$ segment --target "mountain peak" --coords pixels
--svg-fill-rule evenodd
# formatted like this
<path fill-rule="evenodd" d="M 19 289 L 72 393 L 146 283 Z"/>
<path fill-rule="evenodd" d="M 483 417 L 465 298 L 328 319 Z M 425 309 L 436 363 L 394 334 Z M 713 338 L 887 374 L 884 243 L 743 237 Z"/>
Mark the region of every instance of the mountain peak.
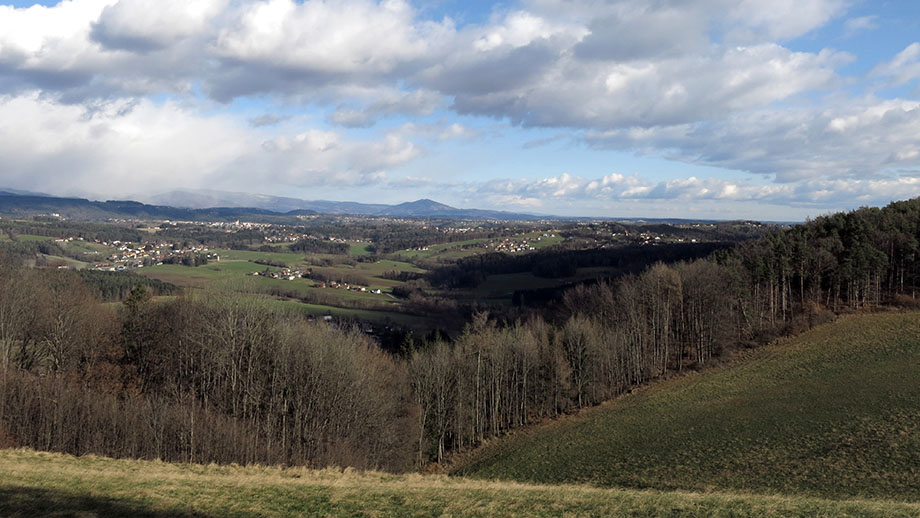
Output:
<path fill-rule="evenodd" d="M 410 202 L 406 202 L 396 205 L 396 207 L 405 208 L 413 208 L 429 210 L 457 210 L 455 208 L 430 199 L 425 198 Z"/>

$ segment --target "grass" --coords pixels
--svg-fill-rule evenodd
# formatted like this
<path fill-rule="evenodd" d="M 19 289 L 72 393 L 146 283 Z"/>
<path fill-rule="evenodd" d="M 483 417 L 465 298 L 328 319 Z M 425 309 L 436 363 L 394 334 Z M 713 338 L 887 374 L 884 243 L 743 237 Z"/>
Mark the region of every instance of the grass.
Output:
<path fill-rule="evenodd" d="M 326 315 L 331 315 L 338 318 L 353 318 L 370 322 L 383 323 L 389 322 L 415 329 L 431 329 L 435 327 L 434 322 L 424 317 L 395 312 L 337 307 L 318 304 L 309 304 L 292 301 L 279 301 L 272 302 L 278 307 L 318 317 Z"/>
<path fill-rule="evenodd" d="M 387 271 L 404 271 L 418 273 L 422 273 L 426 271 L 406 262 L 389 260 L 380 260 L 376 262 L 358 263 L 356 268 L 359 272 L 374 276 L 378 276 Z"/>
<path fill-rule="evenodd" d="M 73 240 L 62 244 L 62 246 L 69 250 L 79 252 L 96 256 L 96 260 L 101 260 L 108 256 L 115 250 L 114 247 L 102 245 L 97 243 L 78 240 Z"/>
<path fill-rule="evenodd" d="M 545 483 L 586 483 L 610 487 L 736 491 L 836 498 L 886 498 L 920 502 L 920 313 L 851 315 L 782 343 L 747 353 L 745 361 L 661 382 L 572 418 L 564 419 L 498 440 L 461 461 L 452 473 L 483 478 Z"/>
<path fill-rule="evenodd" d="M 196 288 L 212 285 L 216 282 L 231 282 L 244 279 L 246 284 L 269 287 L 275 286 L 295 291 L 304 296 L 312 292 L 320 293 L 342 300 L 362 300 L 384 304 L 392 303 L 393 299 L 384 295 L 377 295 L 366 292 L 316 288 L 314 281 L 307 279 L 286 280 L 251 276 L 252 272 L 259 272 L 267 269 L 278 272 L 279 268 L 262 265 L 245 261 L 223 261 L 197 267 L 190 267 L 179 265 L 161 265 L 144 268 L 137 271 L 149 277 L 171 282 L 179 286 Z M 383 280 L 379 283 L 382 288 L 388 286 L 390 281 Z"/>
<path fill-rule="evenodd" d="M 652 517 L 830 517 L 920 517 L 919 505 L 878 501 L 831 501 L 814 498 L 601 489 L 584 486 L 544 486 L 450 478 L 438 475 L 396 475 L 348 470 L 168 464 L 154 461 L 116 460 L 92 456 L 78 457 L 24 450 L 0 450 L 0 516 L 136 516 L 144 518 L 187 517 L 388 517 L 605 517 L 609 516 Z"/>
<path fill-rule="evenodd" d="M 226 260 L 236 260 L 249 261 L 262 260 L 281 261 L 286 263 L 290 266 L 302 263 L 305 254 L 289 252 L 268 252 L 244 250 L 215 249 L 211 251 L 217 253 L 220 257 L 222 262 Z"/>
<path fill-rule="evenodd" d="M 318 299 L 325 303 L 347 306 L 357 301 L 376 305 L 381 309 L 356 309 L 329 305 L 307 304 L 286 300 L 275 301 L 278 306 L 316 316 L 330 314 L 337 317 L 355 318 L 380 323 L 394 323 L 418 330 L 427 330 L 436 326 L 431 319 L 386 310 L 388 306 L 398 306 L 399 302 L 388 295 L 339 289 L 316 287 L 314 281 L 307 279 L 286 280 L 252 276 L 251 273 L 269 269 L 276 272 L 279 268 L 257 264 L 240 258 L 245 257 L 269 258 L 290 255 L 265 252 L 231 251 L 238 253 L 237 259 L 229 259 L 222 253 L 220 261 L 197 267 L 167 264 L 139 269 L 138 273 L 188 288 L 216 288 L 225 287 L 248 290 L 254 287 L 277 287 L 296 292 L 299 296 L 320 295 L 326 298 Z M 376 263 L 359 263 L 355 266 L 343 265 L 332 267 L 317 267 L 316 270 L 332 276 L 336 272 L 364 276 L 370 284 L 369 288 L 388 289 L 403 282 L 384 279 L 375 276 L 391 270 L 423 271 L 407 263 L 383 260 Z"/>
<path fill-rule="evenodd" d="M 216 280 L 223 280 L 239 277 L 268 268 L 274 272 L 279 269 L 244 261 L 223 261 L 198 267 L 192 267 L 175 264 L 166 264 L 148 267 L 138 270 L 139 273 L 152 277 L 164 279 L 168 277 L 172 283 L 176 278 L 186 277 L 195 279 Z"/>
<path fill-rule="evenodd" d="M 458 249 L 464 246 L 479 245 L 488 242 L 490 239 L 483 238 L 429 245 L 426 250 L 415 250 L 415 249 L 396 252 L 397 255 L 408 258 L 417 258 L 415 257 L 429 258 L 451 249 Z"/>
<path fill-rule="evenodd" d="M 265 270 L 278 271 L 277 267 L 263 265 L 243 260 L 229 260 L 223 259 L 218 262 L 212 262 L 206 265 L 195 267 L 166 264 L 144 268 L 138 272 L 149 276 L 176 283 L 180 285 L 201 285 L 200 279 L 212 281 L 244 277 L 253 273 Z M 321 271 L 328 275 L 333 276 L 337 273 L 365 276 L 370 282 L 371 287 L 385 288 L 402 284 L 402 282 L 378 278 L 384 271 L 395 270 L 422 271 L 407 263 L 401 263 L 393 261 L 381 261 L 377 263 L 358 263 L 355 267 L 344 265 L 328 267 L 314 267 L 316 271 Z M 311 281 L 297 281 L 293 283 L 265 278 L 261 280 L 267 284 L 278 284 L 290 287 L 296 285 L 303 288 L 314 285 Z M 184 283 L 183 278 L 191 279 Z"/>
<path fill-rule="evenodd" d="M 371 253 L 367 246 L 370 246 L 366 243 L 361 242 L 357 243 L 349 243 L 350 247 L 349 254 L 354 256 L 369 255 Z"/>
<path fill-rule="evenodd" d="M 67 257 L 43 254 L 40 254 L 50 263 L 55 263 L 68 266 L 69 268 L 78 269 L 82 269 L 87 267 L 88 263 Z"/>
<path fill-rule="evenodd" d="M 539 249 L 548 247 L 556 245 L 562 243 L 565 239 L 557 234 L 552 237 L 542 237 L 543 233 L 537 232 L 526 236 L 531 240 L 530 243 L 535 249 Z M 534 239 L 540 237 L 540 241 L 534 241 Z"/>
<path fill-rule="evenodd" d="M 395 255 L 406 258 L 423 258 L 450 261 L 470 256 L 495 251 L 490 246 L 502 240 L 500 239 L 477 238 L 468 240 L 429 245 L 426 250 L 407 250 L 396 252 Z M 506 238 L 513 243 L 522 244 L 526 240 L 528 245 L 537 250 L 558 244 L 564 240 L 561 236 L 543 237 L 543 232 L 531 232 Z"/>

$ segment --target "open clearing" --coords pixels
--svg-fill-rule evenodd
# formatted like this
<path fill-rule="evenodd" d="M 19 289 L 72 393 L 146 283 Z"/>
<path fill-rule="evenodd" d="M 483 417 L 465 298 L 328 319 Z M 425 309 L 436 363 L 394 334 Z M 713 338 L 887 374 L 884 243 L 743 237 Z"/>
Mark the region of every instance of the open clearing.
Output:
<path fill-rule="evenodd" d="M 874 501 L 831 501 L 814 498 L 600 489 L 583 486 L 544 486 L 470 480 L 434 475 L 396 475 L 327 469 L 321 470 L 167 464 L 154 461 L 115 460 L 91 456 L 77 457 L 24 450 L 1 450 L 0 461 L 0 516 L 128 516 L 145 518 L 186 517 L 400 517 L 605 517 L 609 516 L 652 517 L 703 517 L 764 518 L 793 516 L 812 517 L 842 516 L 853 517 L 920 517 L 920 505 Z"/>
<path fill-rule="evenodd" d="M 710 490 L 792 494 L 831 498 L 891 498 L 906 501 L 920 500 L 920 313 L 850 315 L 781 343 L 746 353 L 743 361 L 658 383 L 578 415 L 497 440 L 459 462 L 453 473 L 483 478 L 545 483 L 588 483 L 599 486 L 706 491 Z"/>
<path fill-rule="evenodd" d="M 210 287 L 246 291 L 259 290 L 266 292 L 276 288 L 285 306 L 316 316 L 329 315 L 346 318 L 355 318 L 384 324 L 393 323 L 419 330 L 435 328 L 435 324 L 431 319 L 398 313 L 399 300 L 389 294 L 393 287 L 401 285 L 403 281 L 381 278 L 387 271 L 424 272 L 410 263 L 388 260 L 360 262 L 327 266 L 310 266 L 311 259 L 318 261 L 325 258 L 342 259 L 331 255 L 310 255 L 305 257 L 300 254 L 218 249 L 221 260 L 195 267 L 172 264 L 165 264 L 138 269 L 137 272 L 148 277 L 172 283 L 180 287 L 197 289 Z M 253 262 L 257 260 L 284 263 L 293 268 L 308 269 L 329 279 L 364 284 L 367 291 L 318 287 L 318 282 L 312 279 L 298 278 L 291 280 L 251 275 L 266 270 L 277 272 L 281 268 Z M 311 304 L 303 304 L 286 299 L 302 297 Z M 385 293 L 373 294 L 373 289 L 380 289 Z"/>

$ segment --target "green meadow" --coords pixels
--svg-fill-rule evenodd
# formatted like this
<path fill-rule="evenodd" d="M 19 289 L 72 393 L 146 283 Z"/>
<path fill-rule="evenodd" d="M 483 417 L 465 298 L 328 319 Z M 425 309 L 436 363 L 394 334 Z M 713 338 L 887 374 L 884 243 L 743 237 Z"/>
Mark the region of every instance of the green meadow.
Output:
<path fill-rule="evenodd" d="M 279 306 L 316 316 L 328 315 L 366 320 L 381 323 L 389 322 L 422 330 L 436 327 L 430 319 L 398 312 L 400 302 L 387 292 L 403 282 L 380 277 L 386 272 L 393 271 L 421 272 L 425 271 L 405 262 L 386 260 L 327 266 L 311 266 L 311 260 L 318 261 L 324 257 L 337 258 L 333 256 L 304 256 L 300 254 L 256 251 L 226 250 L 215 250 L 220 256 L 220 261 L 212 260 L 208 264 L 195 267 L 172 264 L 165 264 L 138 269 L 138 273 L 183 287 L 195 289 L 204 288 L 246 292 L 261 291 L 277 288 L 287 295 L 276 301 Z M 363 292 L 351 290 L 318 287 L 317 281 L 303 278 L 290 280 L 251 275 L 266 270 L 277 272 L 281 268 L 254 263 L 257 260 L 283 262 L 291 267 L 310 268 L 331 278 L 342 275 L 344 279 L 357 278 L 367 283 L 368 291 Z M 306 304 L 293 300 L 283 300 L 289 297 L 312 296 L 319 297 L 313 300 L 323 304 Z M 382 289 L 385 293 L 380 294 L 370 293 L 371 289 Z"/>
<path fill-rule="evenodd" d="M 846 316 L 787 341 L 744 353 L 727 365 L 662 381 L 577 415 L 499 439 L 458 460 L 451 473 L 478 478 L 554 484 L 577 483 L 606 487 L 653 488 L 659 490 L 724 491 L 834 498 L 883 498 L 920 502 L 920 313 L 890 313 Z"/>

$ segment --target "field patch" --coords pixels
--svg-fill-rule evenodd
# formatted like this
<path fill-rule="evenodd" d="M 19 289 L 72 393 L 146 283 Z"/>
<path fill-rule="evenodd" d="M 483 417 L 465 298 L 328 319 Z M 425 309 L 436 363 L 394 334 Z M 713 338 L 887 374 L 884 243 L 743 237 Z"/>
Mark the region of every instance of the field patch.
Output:
<path fill-rule="evenodd" d="M 350 249 L 349 254 L 355 256 L 370 255 L 369 244 L 362 242 L 357 243 L 349 243 Z"/>
<path fill-rule="evenodd" d="M 186 517 L 286 517 L 290 516 L 357 517 L 533 517 L 628 516 L 637 518 L 662 516 L 756 518 L 845 516 L 850 517 L 920 517 L 920 505 L 871 501 L 832 501 L 809 498 L 600 489 L 583 486 L 547 486 L 489 482 L 418 474 L 399 475 L 348 470 L 167 464 L 155 461 L 116 460 L 92 456 L 77 457 L 24 450 L 1 450 L 0 455 L 0 516 L 136 516 L 144 518 Z"/>
<path fill-rule="evenodd" d="M 920 499 L 920 313 L 897 313 L 849 316 L 781 343 L 747 353 L 741 362 L 655 384 L 574 417 L 560 420 L 492 442 L 457 465 L 452 473 L 483 478 L 545 483 L 588 483 L 601 486 L 694 490 L 719 490 L 806 495 L 839 498 L 893 498 L 912 502 Z"/>

